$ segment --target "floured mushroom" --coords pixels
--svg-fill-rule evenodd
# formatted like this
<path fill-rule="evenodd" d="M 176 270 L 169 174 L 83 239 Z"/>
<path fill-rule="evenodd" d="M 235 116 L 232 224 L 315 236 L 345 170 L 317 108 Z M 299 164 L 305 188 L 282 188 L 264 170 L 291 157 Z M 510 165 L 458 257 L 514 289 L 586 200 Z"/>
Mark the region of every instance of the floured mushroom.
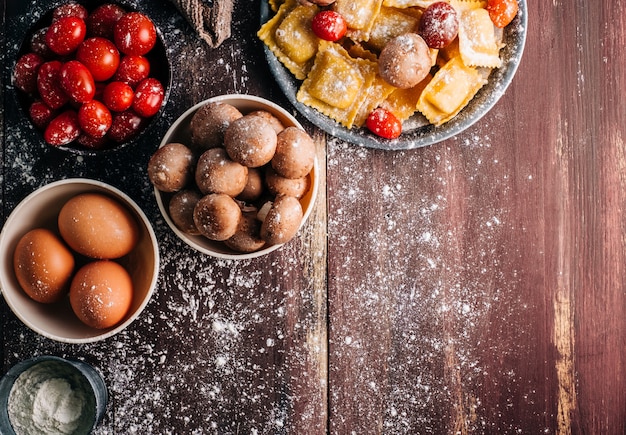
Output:
<path fill-rule="evenodd" d="M 264 110 L 259 110 L 248 113 L 249 116 L 259 116 L 265 119 L 274 129 L 277 134 L 281 132 L 285 127 L 279 119 L 275 116 L 269 112 Z"/>
<path fill-rule="evenodd" d="M 229 104 L 221 102 L 210 102 L 198 109 L 192 117 L 190 125 L 192 145 L 195 150 L 202 152 L 215 147 L 222 146 L 224 138 L 224 133 L 230 124 L 235 120 L 243 116 L 239 110 L 233 106 Z"/>
<path fill-rule="evenodd" d="M 244 189 L 247 183 L 248 169 L 247 167 L 231 160 L 226 152 L 223 148 L 213 148 L 204 152 L 199 158 L 195 174 L 195 179 L 197 186 L 203 194 L 214 193 L 223 193 L 234 197 L 240 194 Z"/>
<path fill-rule="evenodd" d="M 386 44 L 379 55 L 378 62 L 379 74 L 386 82 L 398 88 L 405 89 L 412 88 L 426 78 L 430 71 L 432 63 L 429 48 L 421 36 L 415 33 L 406 33 L 394 38 Z"/>
<path fill-rule="evenodd" d="M 224 137 L 224 146 L 230 158 L 235 161 L 247 167 L 253 168 L 263 166 L 271 160 L 276 150 L 277 142 L 277 135 L 271 124 L 264 117 L 247 115 L 232 122 L 226 131 Z"/>
<path fill-rule="evenodd" d="M 200 232 L 197 228 L 193 219 L 195 206 L 201 198 L 200 194 L 194 190 L 181 190 L 174 195 L 171 199 L 168 206 L 169 214 L 176 227 L 187 234 L 194 235 L 199 235 Z"/>
<path fill-rule="evenodd" d="M 270 245 L 282 244 L 287 242 L 293 238 L 297 232 L 301 224 L 303 217 L 303 211 L 300 202 L 296 198 L 288 196 L 277 196 L 273 202 L 266 203 L 259 212 L 258 217 L 262 220 L 261 231 L 261 237 Z"/>
<path fill-rule="evenodd" d="M 194 210 L 194 222 L 200 233 L 211 240 L 220 241 L 227 240 L 235 234 L 239 226 L 239 222 L 242 216 L 241 209 L 235 200 L 227 194 L 219 193 L 213 193 L 205 196 L 199 200 Z"/>
<path fill-rule="evenodd" d="M 266 184 L 270 193 L 274 195 L 274 196 L 281 195 L 291 196 L 299 199 L 303 197 L 305 193 L 309 190 L 310 184 L 310 178 L 307 176 L 300 178 L 287 178 L 280 175 L 270 166 L 268 166 L 265 173 Z"/>
<path fill-rule="evenodd" d="M 245 212 L 242 216 L 237 230 L 233 236 L 224 241 L 225 245 L 238 252 L 248 253 L 257 251 L 264 247 L 266 242 L 260 237 L 261 222 L 256 217 L 256 212 Z"/>
<path fill-rule="evenodd" d="M 242 201 L 251 202 L 255 201 L 260 198 L 264 191 L 264 183 L 262 174 L 260 168 L 248 168 L 248 175 L 246 184 L 243 190 L 236 198 Z"/>
<path fill-rule="evenodd" d="M 151 157 L 148 164 L 148 175 L 151 182 L 156 188 L 164 192 L 175 192 L 181 189 L 193 179 L 195 164 L 195 158 L 193 152 L 186 146 L 180 143 L 168 143 L 156 151 Z"/>
<path fill-rule="evenodd" d="M 307 175 L 313 167 L 315 158 L 316 150 L 315 144 L 310 136 L 303 130 L 296 127 L 288 127 L 281 132 L 277 137 L 277 142 L 276 151 L 271 161 L 271 165 L 276 172 L 286 178 L 301 178 Z"/>

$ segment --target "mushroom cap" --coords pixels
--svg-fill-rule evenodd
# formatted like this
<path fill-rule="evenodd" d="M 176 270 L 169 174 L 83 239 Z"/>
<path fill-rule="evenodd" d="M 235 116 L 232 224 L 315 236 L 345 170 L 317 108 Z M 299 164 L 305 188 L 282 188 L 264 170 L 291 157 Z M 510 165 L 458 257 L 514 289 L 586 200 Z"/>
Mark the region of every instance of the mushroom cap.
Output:
<path fill-rule="evenodd" d="M 237 162 L 232 161 L 226 152 L 223 148 L 213 148 L 204 152 L 200 157 L 196 168 L 195 177 L 196 183 L 201 192 L 205 194 L 214 193 L 224 193 L 230 196 L 234 197 L 240 194 L 246 186 L 248 174 L 248 168 Z"/>
<path fill-rule="evenodd" d="M 286 243 L 294 237 L 298 230 L 302 222 L 303 216 L 303 211 L 300 202 L 296 198 L 282 195 L 275 198 L 261 225 L 261 236 L 268 244 L 273 245 Z"/>
<path fill-rule="evenodd" d="M 311 184 L 310 176 L 305 176 L 301 178 L 287 178 L 280 175 L 270 166 L 267 166 L 265 173 L 265 180 L 269 192 L 275 196 L 281 195 L 292 196 L 298 199 L 302 198 L 309 189 Z"/>
<path fill-rule="evenodd" d="M 214 193 L 205 196 L 199 200 L 194 209 L 194 222 L 201 234 L 211 240 L 219 241 L 223 241 L 228 239 L 236 233 L 242 214 L 240 207 L 233 198 L 228 195 L 220 193 Z"/>
<path fill-rule="evenodd" d="M 261 197 L 264 192 L 264 182 L 261 170 L 258 168 L 248 168 L 248 175 L 246 184 L 243 190 L 236 198 L 242 201 L 252 202 L 256 200 Z"/>
<path fill-rule="evenodd" d="M 296 127 L 291 126 L 284 129 L 277 137 L 277 142 L 276 151 L 271 161 L 271 165 L 277 173 L 286 178 L 300 178 L 304 177 L 310 172 L 314 165 L 316 150 L 315 144 L 311 137 L 303 130 Z"/>
<path fill-rule="evenodd" d="M 228 246 L 228 247 L 238 252 L 247 253 L 258 251 L 260 249 L 267 243 L 260 236 L 261 222 L 256 217 L 256 212 L 247 212 L 243 214 L 236 232 L 233 236 L 223 242 Z"/>
<path fill-rule="evenodd" d="M 150 181 L 158 190 L 165 192 L 175 192 L 185 187 L 193 178 L 195 161 L 196 161 L 194 154 L 188 147 L 181 143 L 172 142 L 165 145 L 157 150 L 151 157 L 149 161 L 147 170 Z"/>
<path fill-rule="evenodd" d="M 431 68 L 431 62 L 430 51 L 426 43 L 421 36 L 416 33 L 407 33 L 398 36 L 389 41 L 382 50 L 378 58 L 379 72 L 380 76 L 388 83 L 398 88 L 405 89 L 412 88 L 424 80 L 429 73 Z"/>
<path fill-rule="evenodd" d="M 185 189 L 178 192 L 171 198 L 168 207 L 170 217 L 178 229 L 179 228 L 184 233 L 192 235 L 198 235 L 201 233 L 196 226 L 193 218 L 195 206 L 202 197 L 199 193 L 194 190 Z"/>
<path fill-rule="evenodd" d="M 200 153 L 215 147 L 222 146 L 224 138 L 224 133 L 230 124 L 235 120 L 243 116 L 239 110 L 230 104 L 222 102 L 209 102 L 197 110 L 194 114 L 190 122 L 191 138 L 193 148 Z"/>
<path fill-rule="evenodd" d="M 258 110 L 248 113 L 249 116 L 259 116 L 265 119 L 274 129 L 277 134 L 281 132 L 285 127 L 281 121 L 275 116 L 269 112 L 265 110 Z"/>
<path fill-rule="evenodd" d="M 271 160 L 276 150 L 277 140 L 277 135 L 274 129 L 267 119 L 263 117 L 247 115 L 232 122 L 226 131 L 224 137 L 224 146 L 231 159 L 245 166 L 253 168 L 263 166 Z"/>

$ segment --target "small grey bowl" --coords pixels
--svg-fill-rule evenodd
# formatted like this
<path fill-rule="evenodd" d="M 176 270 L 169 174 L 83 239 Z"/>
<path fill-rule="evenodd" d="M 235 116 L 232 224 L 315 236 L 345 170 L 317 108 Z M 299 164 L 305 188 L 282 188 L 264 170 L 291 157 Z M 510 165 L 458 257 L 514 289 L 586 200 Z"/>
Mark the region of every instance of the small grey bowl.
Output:
<path fill-rule="evenodd" d="M 49 370 L 58 371 L 58 377 L 63 377 L 69 382 L 73 390 L 81 388 L 87 400 L 86 407 L 90 415 L 89 422 L 85 417 L 84 430 L 76 433 L 90 433 L 103 418 L 108 400 L 108 393 L 105 382 L 99 373 L 91 366 L 81 361 L 66 359 L 54 356 L 40 356 L 17 363 L 6 373 L 0 381 L 0 433 L 10 435 L 16 434 L 9 416 L 9 401 L 12 389 L 15 383 L 21 375 L 30 369 L 41 364 L 45 364 Z"/>

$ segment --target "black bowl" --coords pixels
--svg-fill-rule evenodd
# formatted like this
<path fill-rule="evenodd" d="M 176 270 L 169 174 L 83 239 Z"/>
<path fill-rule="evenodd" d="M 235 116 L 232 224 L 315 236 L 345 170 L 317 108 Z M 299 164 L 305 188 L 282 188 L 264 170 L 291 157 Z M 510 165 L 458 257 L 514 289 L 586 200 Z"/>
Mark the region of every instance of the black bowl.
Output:
<path fill-rule="evenodd" d="M 157 39 L 154 47 L 145 56 L 150 62 L 150 76 L 160 81 L 164 89 L 164 98 L 160 109 L 154 116 L 150 117 L 137 134 L 123 142 L 117 142 L 111 141 L 106 147 L 99 149 L 84 147 L 75 141 L 65 145 L 55 146 L 46 143 L 43 136 L 43 132 L 32 123 L 29 113 L 29 107 L 36 97 L 11 86 L 9 92 L 13 93 L 19 110 L 19 117 L 26 121 L 22 123 L 24 131 L 31 141 L 40 142 L 57 149 L 80 155 L 95 155 L 113 152 L 129 146 L 136 143 L 152 129 L 163 112 L 168 100 L 172 85 L 172 67 L 161 30 L 162 25 L 166 17 L 157 15 L 145 5 L 128 0 L 117 0 L 113 1 L 101 0 L 80 0 L 71 2 L 82 4 L 90 13 L 100 5 L 107 3 L 114 3 L 122 7 L 128 12 L 140 12 L 148 16 L 156 26 Z M 37 10 L 33 11 L 30 17 L 34 20 L 34 24 L 25 30 L 20 47 L 15 57 L 12 61 L 11 74 L 18 59 L 23 55 L 31 51 L 30 46 L 31 38 L 37 31 L 50 25 L 53 11 L 56 7 L 70 2 L 59 0 L 48 3 L 48 8 L 37 15 Z"/>

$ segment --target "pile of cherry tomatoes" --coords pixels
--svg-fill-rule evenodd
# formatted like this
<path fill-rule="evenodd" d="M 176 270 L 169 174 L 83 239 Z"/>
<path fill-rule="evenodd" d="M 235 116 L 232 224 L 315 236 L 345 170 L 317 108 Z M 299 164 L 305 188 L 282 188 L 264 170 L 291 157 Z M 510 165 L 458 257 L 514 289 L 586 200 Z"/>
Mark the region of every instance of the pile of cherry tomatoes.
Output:
<path fill-rule="evenodd" d="M 69 3 L 54 8 L 49 26 L 38 29 L 26 43 L 26 53 L 20 56 L 14 68 L 14 86 L 27 95 L 29 116 L 36 127 L 42 131 L 45 141 L 53 146 L 74 145 L 90 149 L 112 148 L 133 138 L 146 126 L 148 120 L 158 112 L 165 98 L 164 84 L 150 75 L 151 65 L 147 55 L 157 43 L 156 27 L 149 17 L 139 12 L 129 11 L 114 3 L 102 4 L 90 12 L 79 3 Z"/>

